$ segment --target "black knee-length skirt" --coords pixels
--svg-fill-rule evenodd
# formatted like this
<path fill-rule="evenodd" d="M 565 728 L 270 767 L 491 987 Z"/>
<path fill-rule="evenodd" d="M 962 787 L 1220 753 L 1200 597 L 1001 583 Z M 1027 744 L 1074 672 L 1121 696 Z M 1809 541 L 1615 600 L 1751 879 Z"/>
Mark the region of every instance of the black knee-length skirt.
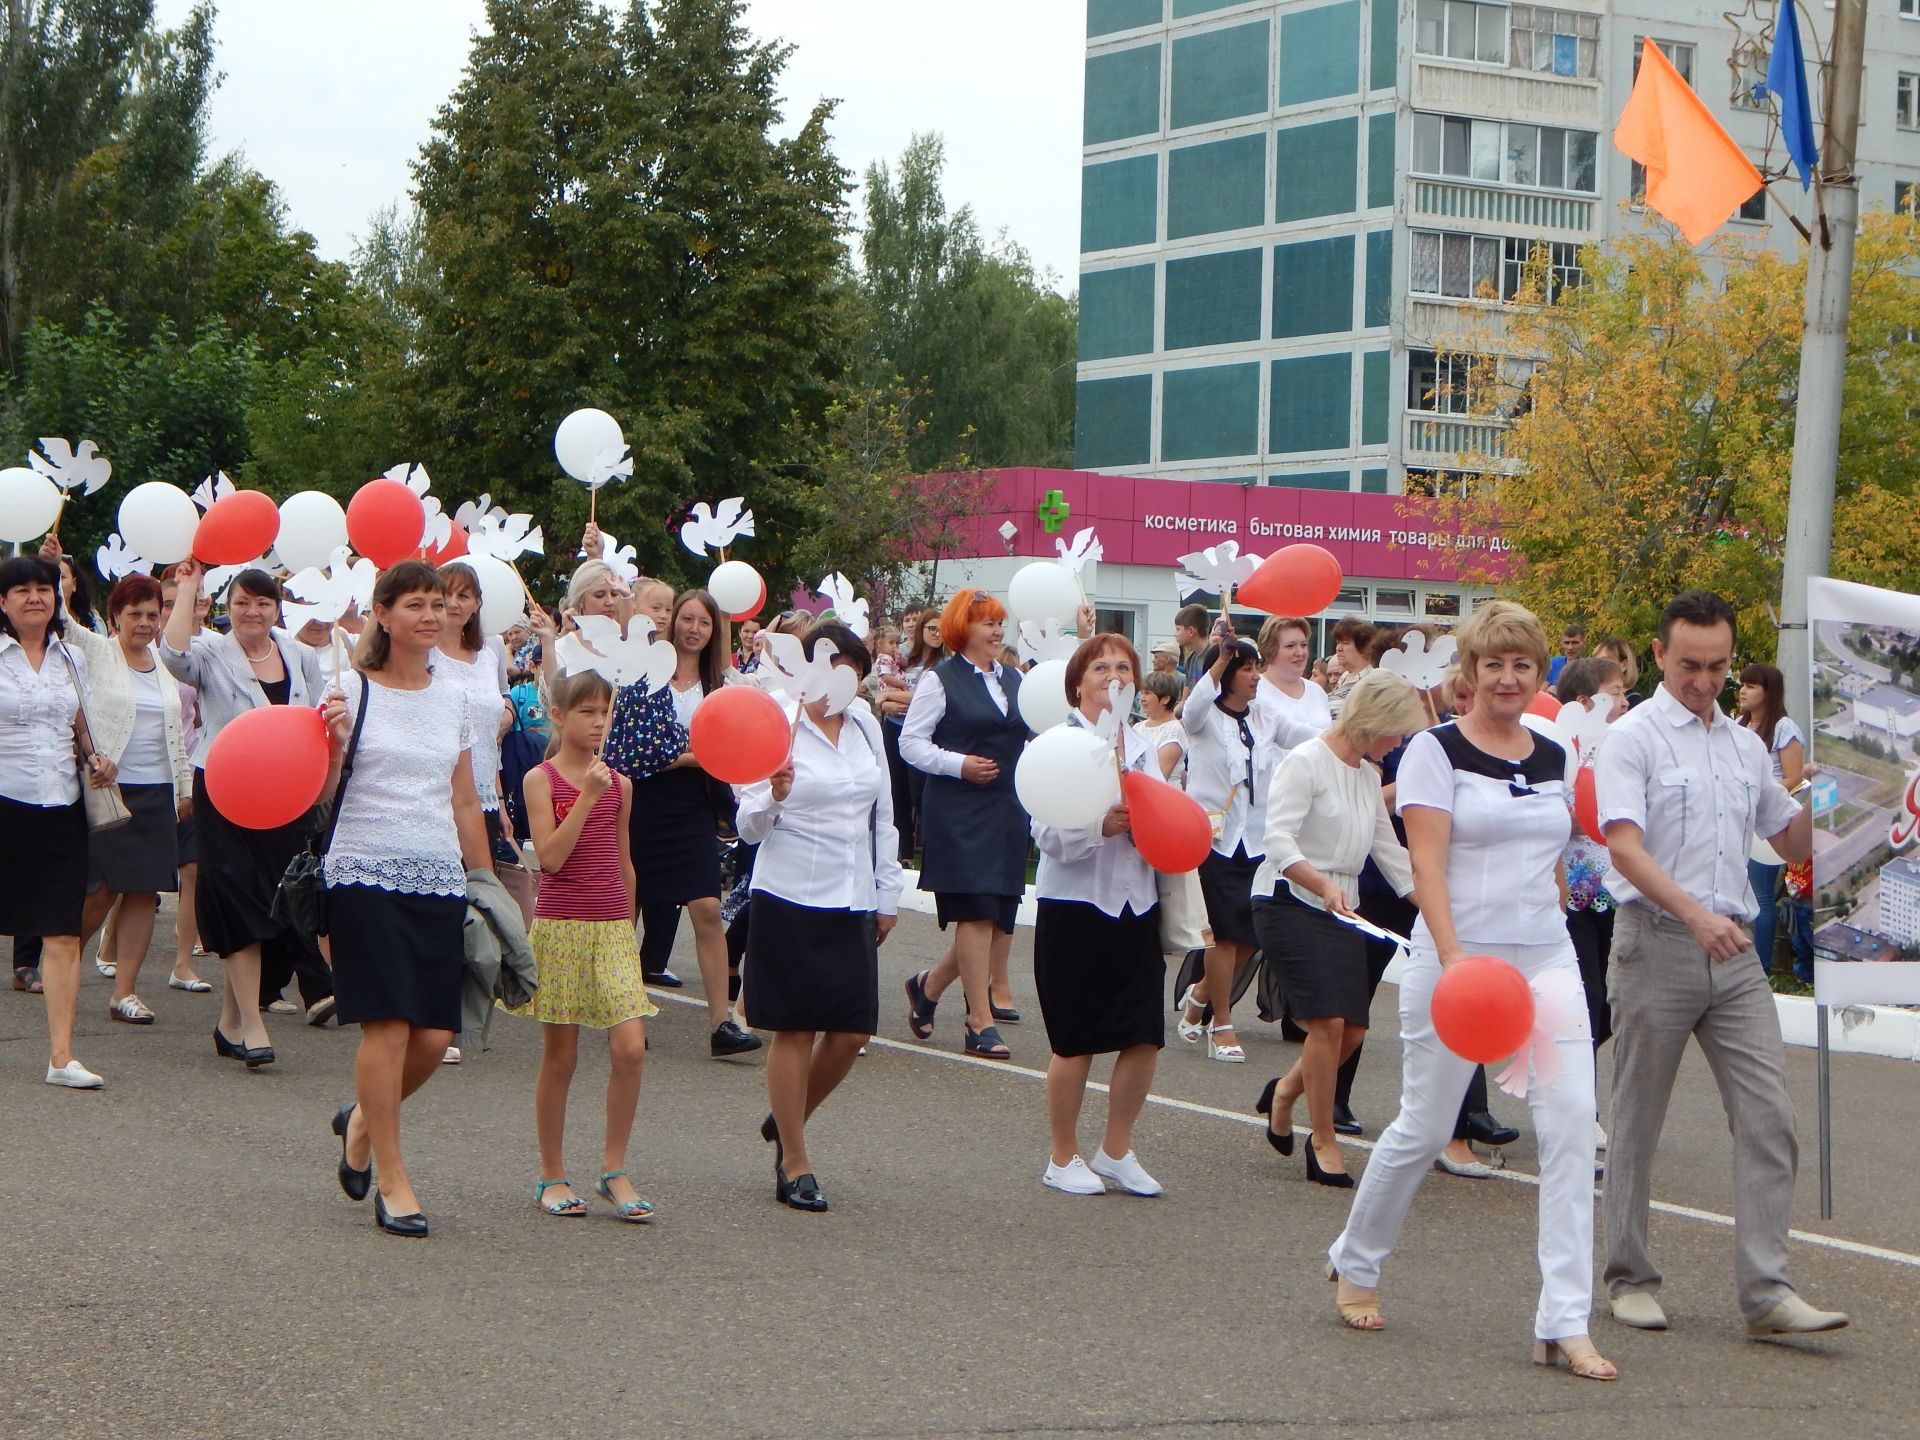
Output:
<path fill-rule="evenodd" d="M 1252 900 L 1253 918 L 1265 964 L 1274 967 L 1288 1012 L 1296 1021 L 1334 1017 L 1364 1028 L 1369 1024 L 1371 989 L 1365 938 L 1360 931 L 1293 897 L 1284 880 L 1277 882 L 1274 898 L 1256 897 Z"/>
<path fill-rule="evenodd" d="M 874 913 L 802 906 L 759 890 L 751 900 L 743 982 L 750 1021 L 756 1029 L 874 1034 L 878 1021 L 878 970 Z"/>
<path fill-rule="evenodd" d="M 89 874 L 93 887 L 103 885 L 113 894 L 174 892 L 177 888 L 177 804 L 172 784 L 121 785 L 121 794 L 132 818 L 127 823 L 89 836 Z"/>
<path fill-rule="evenodd" d="M 405 893 L 361 885 L 329 886 L 327 895 L 331 955 L 339 1024 L 401 1019 L 420 1029 L 461 1030 L 461 990 L 465 969 L 464 944 L 465 898 Z"/>
<path fill-rule="evenodd" d="M 0 843 L 6 855 L 0 862 L 0 934 L 21 938 L 48 936 L 79 936 L 82 928 L 82 912 L 88 877 L 88 832 L 82 800 L 67 806 L 42 807 L 0 797 Z"/>
<path fill-rule="evenodd" d="M 1210 851 L 1199 868 L 1198 873 L 1209 926 L 1217 943 L 1233 943 L 1252 948 L 1260 945 L 1252 921 L 1252 884 L 1261 859 L 1247 855 L 1244 847 L 1237 847 L 1232 857 Z"/>
<path fill-rule="evenodd" d="M 1119 917 L 1110 917 L 1093 905 L 1076 901 L 1042 899 L 1038 901 L 1034 943 L 1034 974 L 1051 1052 L 1064 1056 L 1103 1054 L 1145 1044 L 1164 1045 L 1165 961 L 1160 947 L 1158 906 L 1136 915 L 1129 906 Z"/>
<path fill-rule="evenodd" d="M 228 956 L 256 943 L 286 938 L 285 927 L 272 916 L 272 901 L 289 862 L 305 848 L 314 820 L 312 812 L 287 825 L 267 831 L 241 827 L 220 813 L 208 796 L 203 769 L 194 770 L 193 795 L 200 868 L 194 905 L 202 944 L 217 955 Z"/>
<path fill-rule="evenodd" d="M 691 900 L 721 896 L 721 873 L 716 815 L 706 773 L 694 767 L 662 771 L 634 782 L 629 824 L 638 906 L 683 905 Z"/>

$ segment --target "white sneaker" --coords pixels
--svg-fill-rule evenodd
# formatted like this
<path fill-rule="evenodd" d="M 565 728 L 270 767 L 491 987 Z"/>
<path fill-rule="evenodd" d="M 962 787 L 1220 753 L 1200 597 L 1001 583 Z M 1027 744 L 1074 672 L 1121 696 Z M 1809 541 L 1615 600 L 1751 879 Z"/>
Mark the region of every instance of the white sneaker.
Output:
<path fill-rule="evenodd" d="M 448 1045 L 441 1062 L 444 1065 L 458 1065 L 462 1063 L 462 1056 L 459 1047 Z"/>
<path fill-rule="evenodd" d="M 110 1002 L 109 1009 L 110 1017 L 130 1024 L 149 1025 L 155 1022 L 155 1013 L 136 995 L 129 995 L 119 1000 Z"/>
<path fill-rule="evenodd" d="M 61 1067 L 55 1067 L 50 1064 L 46 1072 L 45 1084 L 74 1089 L 100 1089 L 104 1087 L 104 1079 L 89 1070 L 76 1059 Z"/>
<path fill-rule="evenodd" d="M 1595 1127 L 1596 1151 L 1607 1151 L 1609 1142 L 1609 1138 L 1605 1129 L 1596 1121 Z"/>
<path fill-rule="evenodd" d="M 289 1014 L 298 1013 L 302 1007 L 288 999 L 281 997 L 274 1000 L 265 1007 L 269 1013 L 280 1014 Z"/>
<path fill-rule="evenodd" d="M 1106 1186 L 1088 1167 L 1078 1154 L 1067 1165 L 1061 1166 L 1048 1162 L 1042 1181 L 1048 1187 L 1075 1195 L 1100 1195 L 1105 1193 Z"/>
<path fill-rule="evenodd" d="M 1094 1175 L 1117 1184 L 1127 1193 L 1145 1197 L 1156 1197 L 1163 1194 L 1163 1186 L 1141 1166 L 1132 1150 L 1118 1159 L 1109 1156 L 1102 1147 L 1087 1167 Z"/>
<path fill-rule="evenodd" d="M 97 954 L 94 963 L 100 975 L 107 978 L 115 978 L 117 974 L 117 964 L 101 959 Z"/>

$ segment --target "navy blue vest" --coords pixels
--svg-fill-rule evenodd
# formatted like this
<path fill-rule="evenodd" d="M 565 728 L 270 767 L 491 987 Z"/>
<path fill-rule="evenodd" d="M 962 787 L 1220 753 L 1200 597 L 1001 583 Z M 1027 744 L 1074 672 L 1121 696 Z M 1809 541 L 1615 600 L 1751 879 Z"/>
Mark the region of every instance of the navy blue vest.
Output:
<path fill-rule="evenodd" d="M 945 713 L 933 732 L 932 741 L 942 750 L 992 759 L 999 767 L 996 779 L 984 785 L 935 774 L 927 778 L 920 816 L 924 855 L 919 888 L 938 893 L 1019 896 L 1024 891 L 1031 838 L 1029 819 L 1014 793 L 1014 772 L 1029 733 L 1018 712 L 1019 673 L 1004 666 L 996 672 L 1009 704 L 1005 715 L 997 708 L 981 673 L 961 656 L 950 656 L 935 668 L 945 695 Z"/>

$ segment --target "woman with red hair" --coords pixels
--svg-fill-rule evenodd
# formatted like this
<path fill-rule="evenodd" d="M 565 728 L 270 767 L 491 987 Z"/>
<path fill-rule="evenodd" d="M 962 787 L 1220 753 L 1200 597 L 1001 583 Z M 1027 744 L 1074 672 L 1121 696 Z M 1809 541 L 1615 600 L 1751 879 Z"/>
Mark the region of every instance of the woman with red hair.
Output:
<path fill-rule="evenodd" d="M 965 1053 L 998 1060 L 1011 1055 L 994 1025 L 991 975 L 1004 975 L 1030 847 L 1029 820 L 1014 794 L 1014 770 L 1028 733 L 1018 709 L 1019 673 L 998 659 L 1004 639 L 1005 606 L 985 590 L 963 589 L 947 605 L 939 622 L 947 658 L 926 672 L 916 687 L 899 739 L 902 758 L 928 776 L 921 813 L 923 858 L 919 887 L 934 893 L 939 925 L 956 927 L 953 940 L 935 967 L 906 981 L 910 1026 L 918 1039 L 931 1035 L 936 1001 L 956 976 L 961 980 L 967 1009 Z"/>

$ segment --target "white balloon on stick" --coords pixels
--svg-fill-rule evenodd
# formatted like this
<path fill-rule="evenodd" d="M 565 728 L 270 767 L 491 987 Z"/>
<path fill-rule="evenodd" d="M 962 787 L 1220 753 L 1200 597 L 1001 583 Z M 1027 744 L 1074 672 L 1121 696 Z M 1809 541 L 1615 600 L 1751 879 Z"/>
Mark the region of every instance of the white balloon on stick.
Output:
<path fill-rule="evenodd" d="M 1020 715 L 1033 732 L 1042 733 L 1065 721 L 1071 710 L 1066 694 L 1065 681 L 1067 661 L 1059 659 L 1048 659 L 1035 664 L 1021 679 L 1017 700 Z"/>
<path fill-rule="evenodd" d="M 472 570 L 480 587 L 479 615 L 482 631 L 489 636 L 500 636 L 526 615 L 527 594 L 523 582 L 510 564 L 489 554 L 470 552 L 458 560 Z"/>
<path fill-rule="evenodd" d="M 1008 594 L 1009 607 L 1018 619 L 1042 623 L 1050 620 L 1061 622 L 1069 627 L 1077 620 L 1081 600 L 1079 585 L 1074 572 L 1056 561 L 1046 560 L 1026 565 L 1014 575 Z"/>
<path fill-rule="evenodd" d="M 1015 792 L 1022 806 L 1033 819 L 1058 829 L 1078 829 L 1094 824 L 1119 800 L 1119 777 L 1113 762 L 1113 742 L 1083 727 L 1062 725 L 1049 729 L 1028 744 L 1015 768 Z"/>
<path fill-rule="evenodd" d="M 349 543 L 344 508 L 333 496 L 317 491 L 302 491 L 291 496 L 280 505 L 281 523 L 276 548 L 285 567 L 292 572 L 328 567 L 336 549 Z"/>
<path fill-rule="evenodd" d="M 743 561 L 729 560 L 717 566 L 710 576 L 708 589 L 725 615 L 732 616 L 749 610 L 763 593 L 763 580 L 752 566 Z"/>
<path fill-rule="evenodd" d="M 599 409 L 583 408 L 567 416 L 556 429 L 554 447 L 557 460 L 567 474 L 583 483 L 591 482 L 597 461 L 607 449 L 625 446 L 626 442 L 620 424 L 611 415 Z"/>
<path fill-rule="evenodd" d="M 0 540 L 21 543 L 41 537 L 49 531 L 60 513 L 63 499 L 61 490 L 49 479 L 27 467 L 12 467 L 0 471 Z"/>
<path fill-rule="evenodd" d="M 118 511 L 119 530 L 126 544 L 154 565 L 169 565 L 186 559 L 191 554 L 194 536 L 200 520 L 200 513 L 186 492 L 165 482 L 149 481 L 134 487 L 123 499 Z"/>

